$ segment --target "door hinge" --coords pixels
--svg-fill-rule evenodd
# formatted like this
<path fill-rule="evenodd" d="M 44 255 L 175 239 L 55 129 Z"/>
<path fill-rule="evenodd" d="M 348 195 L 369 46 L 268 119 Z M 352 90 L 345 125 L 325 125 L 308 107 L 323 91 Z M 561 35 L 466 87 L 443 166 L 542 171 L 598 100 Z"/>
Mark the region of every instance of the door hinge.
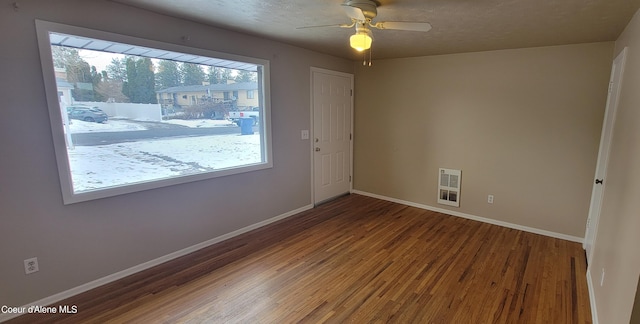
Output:
<path fill-rule="evenodd" d="M 613 92 L 612 91 L 613 86 L 613 82 L 612 81 L 609 83 L 608 92 L 609 93 Z"/>
<path fill-rule="evenodd" d="M 351 141 L 352 139 L 352 134 L 350 132 L 350 136 L 349 137 Z"/>
<path fill-rule="evenodd" d="M 350 95 L 353 96 L 353 89 L 350 89 Z"/>
<path fill-rule="evenodd" d="M 349 182 L 353 181 L 352 180 L 352 176 L 349 176 Z"/>

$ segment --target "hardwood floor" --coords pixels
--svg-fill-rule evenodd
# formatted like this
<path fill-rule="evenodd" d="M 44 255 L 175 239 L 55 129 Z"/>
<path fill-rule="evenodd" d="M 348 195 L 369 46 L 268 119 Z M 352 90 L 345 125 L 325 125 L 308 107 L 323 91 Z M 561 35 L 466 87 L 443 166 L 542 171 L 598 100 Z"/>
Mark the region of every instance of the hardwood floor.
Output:
<path fill-rule="evenodd" d="M 580 244 L 459 218 L 357 195 L 350 195 L 328 203 L 294 217 L 243 235 L 74 297 L 58 304 L 79 306 L 76 315 L 26 315 L 11 321 L 17 323 L 292 323 L 300 322 L 361 323 L 591 323 L 584 252 Z"/>

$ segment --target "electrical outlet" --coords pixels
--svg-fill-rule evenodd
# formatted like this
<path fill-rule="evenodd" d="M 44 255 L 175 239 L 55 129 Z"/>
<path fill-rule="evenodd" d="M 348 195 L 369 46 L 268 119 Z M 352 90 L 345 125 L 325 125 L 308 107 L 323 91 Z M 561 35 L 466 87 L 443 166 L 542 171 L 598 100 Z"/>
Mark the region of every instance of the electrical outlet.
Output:
<path fill-rule="evenodd" d="M 33 257 L 35 258 L 32 258 L 24 260 L 24 262 L 25 274 L 29 274 L 34 273 L 39 271 L 39 267 L 37 257 Z"/>
<path fill-rule="evenodd" d="M 489 204 L 493 204 L 494 198 L 494 196 L 492 195 L 488 195 L 488 197 L 487 201 Z"/>
<path fill-rule="evenodd" d="M 605 277 L 605 270 L 603 267 L 602 270 L 601 275 L 600 286 L 603 286 Z"/>

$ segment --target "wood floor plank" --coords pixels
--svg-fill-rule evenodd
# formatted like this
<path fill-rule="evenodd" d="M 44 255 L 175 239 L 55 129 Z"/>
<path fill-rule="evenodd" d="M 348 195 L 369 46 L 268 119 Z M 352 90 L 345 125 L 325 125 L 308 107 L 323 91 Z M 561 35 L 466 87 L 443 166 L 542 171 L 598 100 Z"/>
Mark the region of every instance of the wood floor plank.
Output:
<path fill-rule="evenodd" d="M 204 249 L 69 299 L 60 303 L 78 305 L 78 315 L 28 315 L 13 319 L 12 323 L 374 323 L 591 323 L 586 277 L 585 255 L 580 244 L 473 221 L 357 195 L 350 195 L 322 205 L 312 210 Z"/>

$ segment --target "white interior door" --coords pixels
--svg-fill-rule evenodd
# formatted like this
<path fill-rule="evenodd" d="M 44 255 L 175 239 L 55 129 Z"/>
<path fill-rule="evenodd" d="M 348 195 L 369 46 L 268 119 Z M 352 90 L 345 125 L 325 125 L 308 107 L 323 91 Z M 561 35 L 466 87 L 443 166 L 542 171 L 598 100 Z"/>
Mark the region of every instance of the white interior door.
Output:
<path fill-rule="evenodd" d="M 351 152 L 352 124 L 352 95 L 353 75 L 318 69 L 312 69 L 312 82 L 313 140 L 314 203 L 316 204 L 349 192 L 351 188 L 351 167 L 352 163 Z"/>
<path fill-rule="evenodd" d="M 593 247 L 596 237 L 604 191 L 606 184 L 606 177 L 607 167 L 618 101 L 627 49 L 626 48 L 614 59 L 609 85 L 609 89 L 605 113 L 602 130 L 600 144 L 590 207 L 587 222 L 584 245 L 588 263 L 592 262 L 593 252 Z"/>

